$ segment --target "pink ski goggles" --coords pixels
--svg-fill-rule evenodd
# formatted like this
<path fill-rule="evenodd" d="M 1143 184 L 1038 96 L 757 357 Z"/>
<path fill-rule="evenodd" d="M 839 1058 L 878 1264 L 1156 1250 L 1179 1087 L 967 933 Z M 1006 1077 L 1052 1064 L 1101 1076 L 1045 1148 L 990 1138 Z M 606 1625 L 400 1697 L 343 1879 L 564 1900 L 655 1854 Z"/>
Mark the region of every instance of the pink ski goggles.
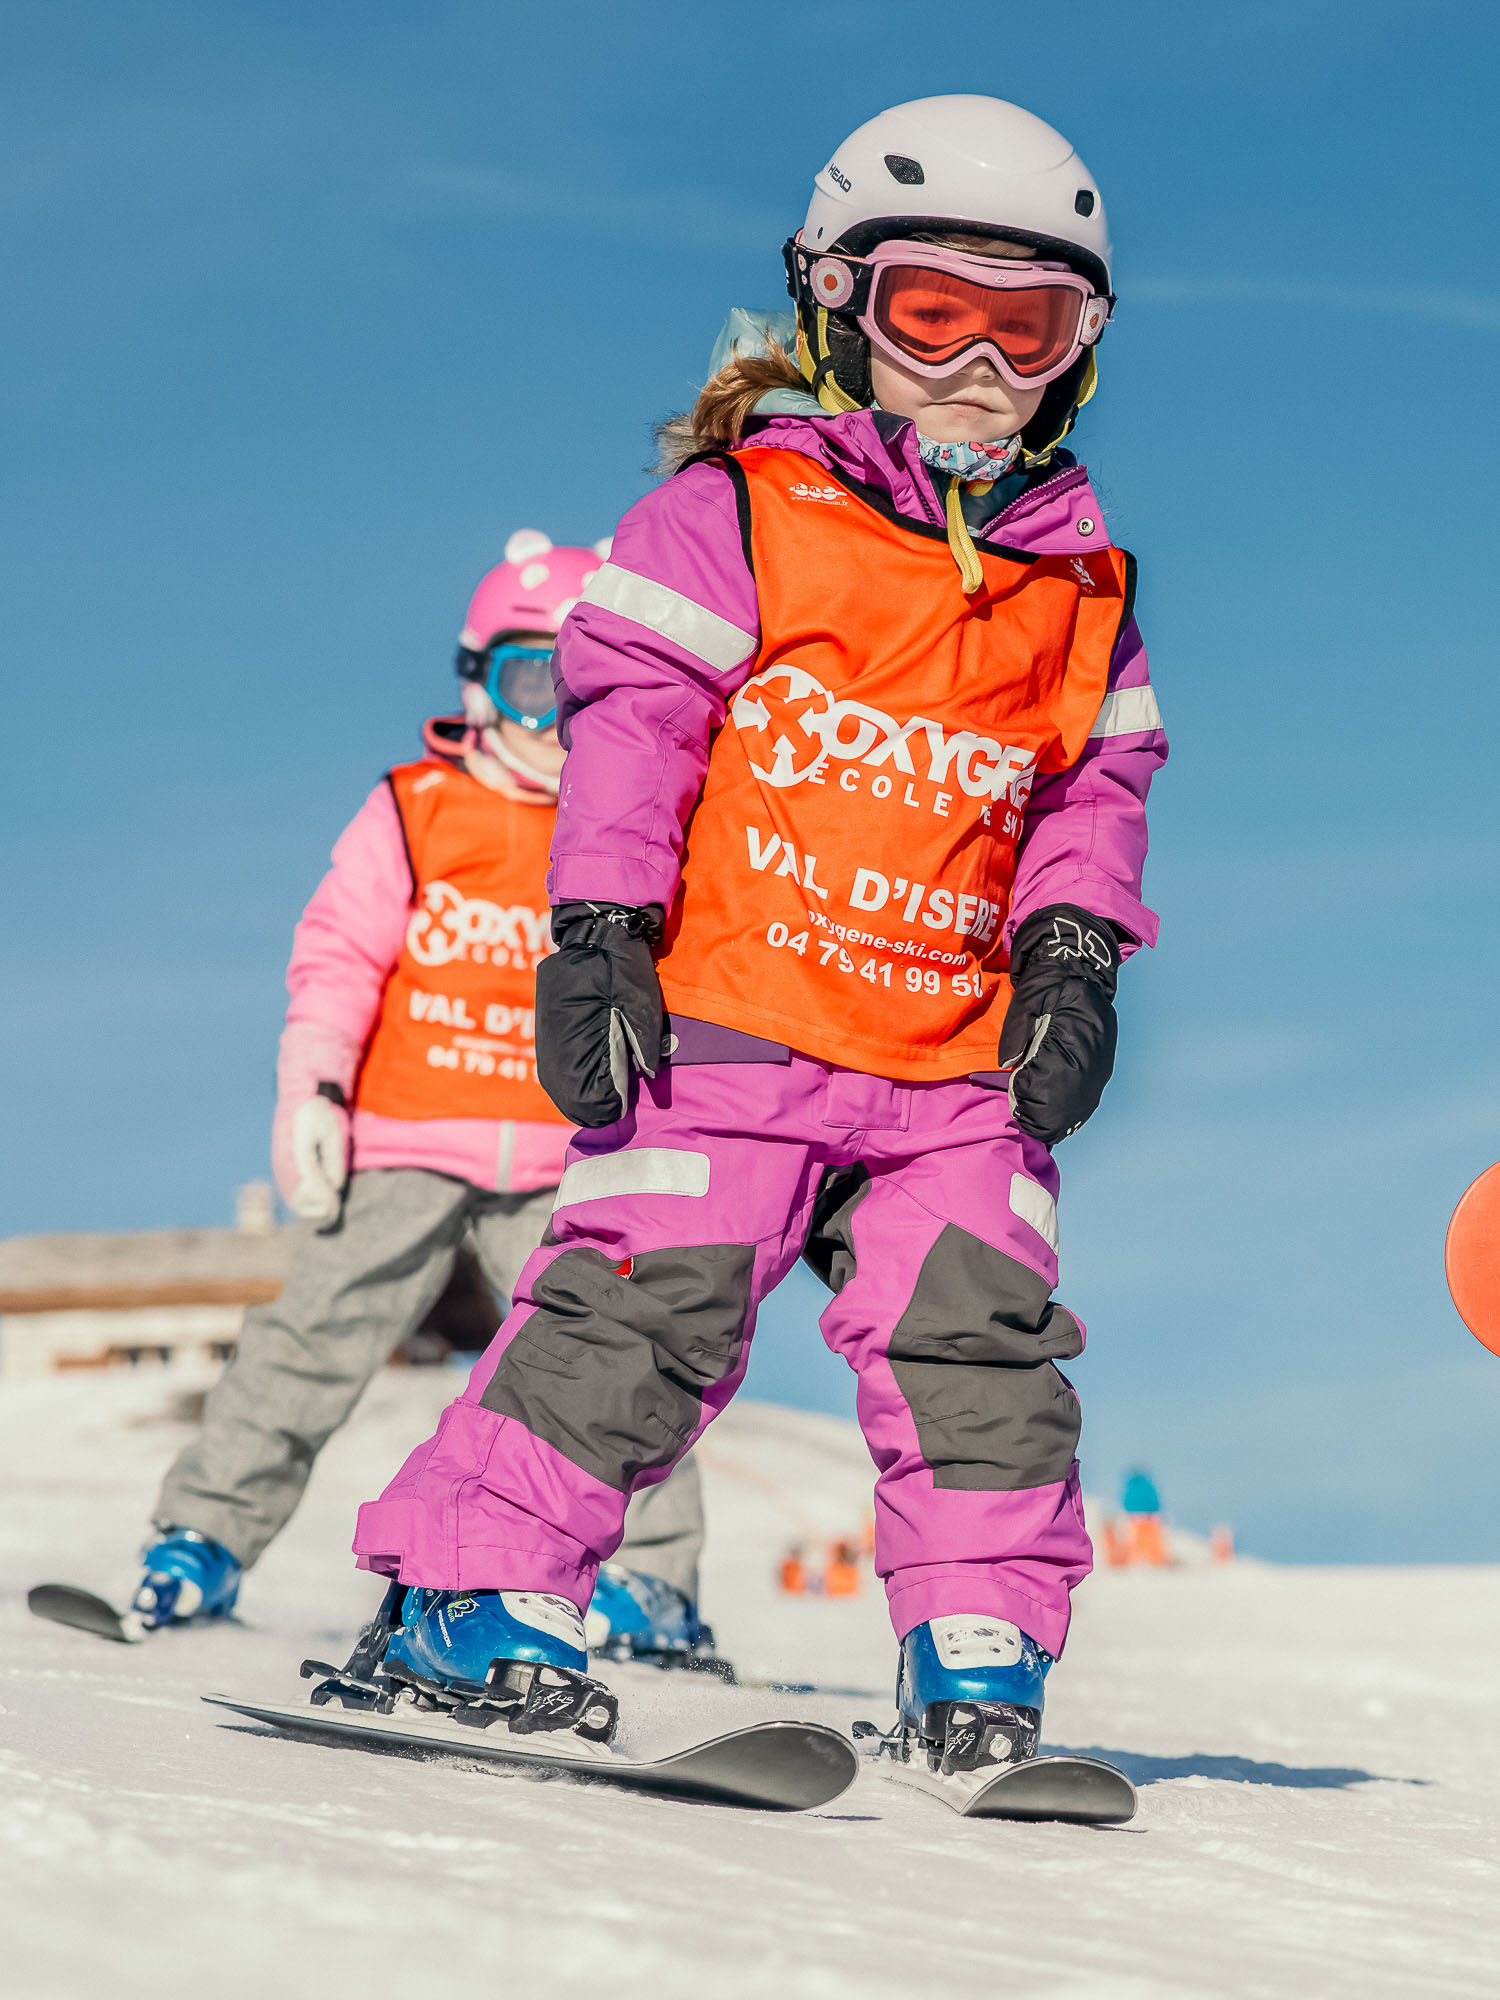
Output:
<path fill-rule="evenodd" d="M 1069 370 L 1084 349 L 1098 341 L 1110 316 L 1112 300 L 1096 293 L 1091 281 L 1063 265 L 998 259 L 908 240 L 880 242 L 866 259 L 829 255 L 813 259 L 799 242 L 796 248 L 810 296 L 820 305 L 852 317 L 873 346 L 903 367 L 933 379 L 951 374 L 981 355 L 1015 388 L 1041 387 Z"/>

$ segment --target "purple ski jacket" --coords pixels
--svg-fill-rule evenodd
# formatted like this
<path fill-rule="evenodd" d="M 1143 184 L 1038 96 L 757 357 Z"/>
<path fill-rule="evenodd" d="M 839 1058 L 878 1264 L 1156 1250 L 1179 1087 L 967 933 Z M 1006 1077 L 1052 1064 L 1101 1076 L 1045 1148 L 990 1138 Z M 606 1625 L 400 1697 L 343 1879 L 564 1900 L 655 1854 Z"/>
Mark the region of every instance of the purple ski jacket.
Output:
<path fill-rule="evenodd" d="M 671 908 L 677 889 L 684 831 L 704 782 L 711 742 L 734 695 L 753 672 L 761 638 L 756 586 L 745 559 L 734 487 L 721 465 L 694 463 L 643 497 L 620 521 L 609 556 L 562 627 L 555 662 L 563 739 L 568 747 L 548 884 L 553 903 L 582 898 Z M 1030 795 L 1004 942 L 1031 912 L 1059 901 L 1075 903 L 1121 928 L 1125 953 L 1157 939 L 1158 919 L 1141 901 L 1148 785 L 1168 752 L 1140 636 L 1132 615 L 1116 642 L 1102 706 L 1083 755 L 1070 769 L 1039 779 Z M 877 488 L 903 516 L 941 526 L 943 514 L 910 421 L 865 410 L 832 417 L 774 417 L 745 441 L 797 451 L 817 466 Z M 1057 473 L 1020 495 L 974 538 L 1042 554 L 1073 553 L 1107 546 L 1108 535 L 1085 469 L 1060 453 Z"/>

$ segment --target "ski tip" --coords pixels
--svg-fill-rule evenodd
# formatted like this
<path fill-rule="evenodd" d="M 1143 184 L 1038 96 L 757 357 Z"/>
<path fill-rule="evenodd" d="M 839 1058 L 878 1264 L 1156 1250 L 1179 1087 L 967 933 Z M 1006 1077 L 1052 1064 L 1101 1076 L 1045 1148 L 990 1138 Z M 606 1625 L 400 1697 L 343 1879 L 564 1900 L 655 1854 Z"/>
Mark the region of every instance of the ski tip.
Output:
<path fill-rule="evenodd" d="M 67 1584 L 51 1583 L 32 1587 L 27 1594 L 27 1606 L 30 1613 L 49 1621 L 120 1643 L 138 1643 L 146 1638 L 149 1628 L 138 1614 L 132 1611 L 122 1612 L 95 1594 Z"/>
<path fill-rule="evenodd" d="M 983 1769 L 944 1776 L 918 1761 L 881 1766 L 884 1777 L 926 1793 L 965 1818 L 1060 1822 L 1099 1827 L 1126 1825 L 1139 1810 L 1136 1789 L 1121 1771 L 1104 1761 L 1065 1753 L 1035 1757 L 988 1773 Z"/>
<path fill-rule="evenodd" d="M 1043 1755 L 995 1778 L 963 1807 L 966 1816 L 1036 1821 L 1046 1820 L 1098 1826 L 1124 1825 L 1135 1817 L 1140 1802 L 1135 1787 L 1125 1774 L 1103 1760 L 1065 1754 Z"/>

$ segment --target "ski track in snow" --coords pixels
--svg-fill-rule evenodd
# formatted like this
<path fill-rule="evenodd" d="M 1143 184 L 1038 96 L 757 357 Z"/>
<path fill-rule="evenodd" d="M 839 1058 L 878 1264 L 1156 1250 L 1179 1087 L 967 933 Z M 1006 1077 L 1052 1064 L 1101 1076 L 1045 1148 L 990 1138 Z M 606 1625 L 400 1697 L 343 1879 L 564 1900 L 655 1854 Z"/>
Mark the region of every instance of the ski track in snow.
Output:
<path fill-rule="evenodd" d="M 1099 1575 L 1080 1591 L 1074 1638 L 1049 1694 L 1046 1743 L 1109 1756 L 1142 1787 L 1139 1819 L 1122 1830 L 968 1823 L 870 1771 L 825 1811 L 784 1817 L 628 1796 L 598 1784 L 284 1739 L 201 1705 L 201 1692 L 296 1701 L 303 1654 L 341 1660 L 379 1590 L 346 1556 L 355 1503 L 375 1491 L 459 1384 L 442 1371 L 386 1371 L 318 1467 L 306 1506 L 242 1591 L 242 1622 L 118 1647 L 30 1618 L 23 1593 L 35 1581 L 72 1580 L 122 1599 L 156 1483 L 204 1376 L 178 1371 L 57 1377 L 0 1391 L 0 1923 L 6 1991 L 21 2000 L 82 1996 L 283 2000 L 598 1992 L 788 2000 L 1018 1990 L 1049 2000 L 1160 2000 L 1160 1996 L 1492 1995 L 1500 1984 L 1500 1726 L 1493 1664 L 1500 1639 L 1500 1569 L 1210 1569 Z M 895 1654 L 881 1599 L 787 1599 L 774 1589 L 773 1567 L 788 1539 L 857 1532 L 871 1479 L 858 1433 L 834 1420 L 749 1403 L 730 1409 L 702 1448 L 712 1517 L 704 1607 L 743 1674 L 839 1691 L 795 1695 L 622 1669 L 623 1749 L 644 1756 L 763 1715 L 888 1721 Z"/>

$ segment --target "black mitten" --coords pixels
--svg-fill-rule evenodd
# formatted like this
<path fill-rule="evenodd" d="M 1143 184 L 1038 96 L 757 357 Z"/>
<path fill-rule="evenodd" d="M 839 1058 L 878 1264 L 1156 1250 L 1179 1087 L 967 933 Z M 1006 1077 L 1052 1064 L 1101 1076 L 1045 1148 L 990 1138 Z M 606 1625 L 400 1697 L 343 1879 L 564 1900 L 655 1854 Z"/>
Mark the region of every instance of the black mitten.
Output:
<path fill-rule="evenodd" d="M 556 950 L 538 966 L 536 989 L 536 1040 L 538 1081 L 564 1117 L 584 1127 L 611 1125 L 626 1114 L 631 1065 L 654 1077 L 660 1058 L 663 1030 L 663 1003 L 651 948 L 662 936 L 663 913 L 659 905 L 642 908 L 572 901 L 553 910 L 552 927 Z"/>
<path fill-rule="evenodd" d="M 1011 1113 L 1023 1131 L 1051 1146 L 1075 1131 L 1095 1112 L 1112 1072 L 1117 1040 L 1117 1020 L 1113 1003 L 1120 960 L 1119 942 L 1112 927 L 1076 905 L 1054 904 L 1032 914 L 1017 928 L 1011 949 L 1012 996 L 1000 1034 L 999 1067 L 1010 1072 Z"/>

